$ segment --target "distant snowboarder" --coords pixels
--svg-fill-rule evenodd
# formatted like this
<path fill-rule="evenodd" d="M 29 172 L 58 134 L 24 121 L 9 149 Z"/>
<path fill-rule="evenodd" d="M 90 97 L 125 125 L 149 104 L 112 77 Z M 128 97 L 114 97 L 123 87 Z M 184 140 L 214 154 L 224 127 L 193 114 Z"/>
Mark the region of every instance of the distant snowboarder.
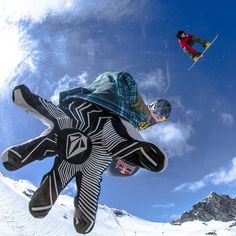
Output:
<path fill-rule="evenodd" d="M 74 219 L 74 226 L 77 232 L 84 234 L 89 233 L 93 228 L 95 221 L 102 174 L 114 159 L 119 159 L 129 164 L 137 166 L 156 172 L 164 171 L 167 166 L 167 158 L 164 152 L 154 145 L 143 140 L 136 128 L 140 122 L 147 122 L 153 115 L 145 104 L 137 89 L 137 84 L 130 74 L 123 72 L 106 72 L 100 75 L 88 88 L 77 88 L 67 91 L 61 92 L 59 106 L 56 106 L 50 102 L 34 94 L 24 85 L 17 86 L 13 91 L 13 102 L 20 107 L 49 126 L 41 135 L 22 144 L 8 148 L 2 155 L 3 165 L 7 170 L 14 171 L 36 160 L 41 160 L 50 156 L 55 156 L 55 160 L 51 171 L 44 175 L 39 187 L 30 200 L 29 207 L 30 213 L 37 218 L 45 217 L 50 211 L 58 196 L 70 181 L 75 177 L 78 191 L 74 201 L 75 210 Z"/>
<path fill-rule="evenodd" d="M 197 51 L 197 50 L 192 47 L 195 43 L 199 43 L 205 48 L 206 48 L 210 46 L 210 42 L 199 37 L 195 35 L 185 32 L 181 30 L 179 30 L 176 35 L 177 38 L 181 48 L 182 48 L 187 55 L 195 61 L 197 61 L 202 55 L 202 53 Z"/>

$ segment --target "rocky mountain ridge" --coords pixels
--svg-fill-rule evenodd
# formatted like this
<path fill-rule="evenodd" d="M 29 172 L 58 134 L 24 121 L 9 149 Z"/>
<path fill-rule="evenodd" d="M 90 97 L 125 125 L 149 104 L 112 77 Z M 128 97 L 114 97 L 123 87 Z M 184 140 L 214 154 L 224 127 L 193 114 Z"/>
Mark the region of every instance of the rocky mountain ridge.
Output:
<path fill-rule="evenodd" d="M 209 196 L 205 198 L 202 202 L 198 202 L 197 204 L 193 205 L 193 208 L 189 211 L 183 213 L 179 219 L 171 222 L 171 224 L 180 224 L 186 222 L 197 220 L 201 221 L 206 222 L 213 220 L 225 222 L 234 221 L 236 220 L 236 198 L 232 198 L 228 195 L 219 195 L 215 192 L 211 192 Z"/>

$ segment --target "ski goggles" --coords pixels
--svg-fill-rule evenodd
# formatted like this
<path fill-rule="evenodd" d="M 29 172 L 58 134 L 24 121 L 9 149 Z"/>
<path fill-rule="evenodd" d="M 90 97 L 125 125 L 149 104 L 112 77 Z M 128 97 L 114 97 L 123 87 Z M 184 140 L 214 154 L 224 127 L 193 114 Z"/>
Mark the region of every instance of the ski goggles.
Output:
<path fill-rule="evenodd" d="M 162 111 L 155 113 L 153 111 L 152 116 L 155 120 L 157 122 L 165 121 L 167 119 L 167 115 L 165 111 Z"/>

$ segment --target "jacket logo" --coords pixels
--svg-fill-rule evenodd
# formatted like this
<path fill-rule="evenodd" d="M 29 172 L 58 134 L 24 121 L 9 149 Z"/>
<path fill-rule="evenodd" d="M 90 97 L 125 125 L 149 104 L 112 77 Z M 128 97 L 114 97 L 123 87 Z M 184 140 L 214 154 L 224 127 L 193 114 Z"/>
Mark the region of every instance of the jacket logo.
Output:
<path fill-rule="evenodd" d="M 118 169 L 119 172 L 124 175 L 130 175 L 134 172 L 135 168 L 135 167 L 130 165 L 126 163 L 121 160 L 118 160 L 116 164 L 115 168 Z"/>
<path fill-rule="evenodd" d="M 78 132 L 79 133 L 74 133 L 67 136 L 67 144 L 66 153 L 67 159 L 69 159 L 77 155 L 86 150 L 87 150 L 87 137 Z"/>

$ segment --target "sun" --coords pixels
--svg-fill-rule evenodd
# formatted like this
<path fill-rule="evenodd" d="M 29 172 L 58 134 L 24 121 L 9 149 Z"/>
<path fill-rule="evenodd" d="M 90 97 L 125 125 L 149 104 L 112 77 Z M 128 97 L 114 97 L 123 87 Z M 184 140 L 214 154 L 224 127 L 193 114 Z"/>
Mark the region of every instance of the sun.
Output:
<path fill-rule="evenodd" d="M 8 81 L 12 78 L 10 78 L 17 66 L 25 56 L 26 52 L 24 51 L 22 46 L 21 43 L 21 36 L 22 34 L 17 26 L 5 23 L 5 24 L 0 25 L 0 89 L 5 89 L 8 83 Z"/>

